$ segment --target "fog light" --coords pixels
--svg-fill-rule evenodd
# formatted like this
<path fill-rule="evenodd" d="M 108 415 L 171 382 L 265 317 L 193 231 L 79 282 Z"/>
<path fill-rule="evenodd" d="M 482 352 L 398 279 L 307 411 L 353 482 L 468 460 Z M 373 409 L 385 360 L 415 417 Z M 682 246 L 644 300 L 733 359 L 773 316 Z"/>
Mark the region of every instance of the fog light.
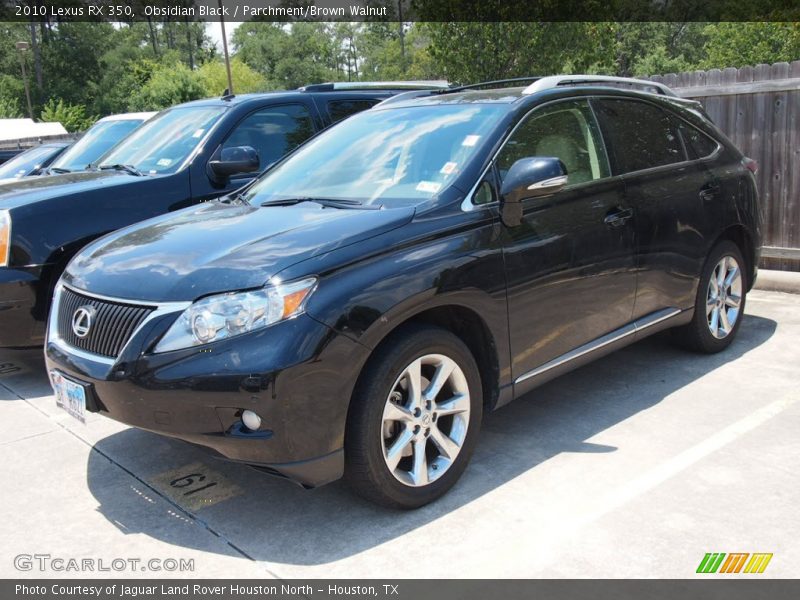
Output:
<path fill-rule="evenodd" d="M 242 421 L 247 428 L 253 431 L 257 431 L 261 425 L 261 419 L 259 415 L 254 412 L 250 410 L 245 410 L 242 414 Z"/>

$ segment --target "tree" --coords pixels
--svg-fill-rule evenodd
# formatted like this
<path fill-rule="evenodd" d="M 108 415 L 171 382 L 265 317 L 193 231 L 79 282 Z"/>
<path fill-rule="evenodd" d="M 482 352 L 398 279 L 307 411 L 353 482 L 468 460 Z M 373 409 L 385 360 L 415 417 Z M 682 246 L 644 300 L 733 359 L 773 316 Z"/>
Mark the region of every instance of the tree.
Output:
<path fill-rule="evenodd" d="M 615 23 L 613 27 L 616 45 L 613 73 L 623 76 L 640 76 L 696 69 L 703 57 L 705 38 L 703 33 L 704 23 L 658 22 L 649 23 Z"/>
<path fill-rule="evenodd" d="M 42 44 L 42 54 L 45 87 L 42 91 L 42 99 L 57 98 L 74 105 L 92 106 L 96 101 L 99 88 L 98 84 L 103 74 L 100 58 L 108 48 L 115 44 L 117 33 L 110 23 L 62 22 L 50 32 L 48 41 Z"/>
<path fill-rule="evenodd" d="M 197 72 L 191 70 L 183 64 L 179 63 L 161 65 L 154 71 L 145 85 L 132 96 L 129 106 L 129 110 L 159 110 L 178 104 L 207 97 L 207 92 Z"/>
<path fill-rule="evenodd" d="M 85 107 L 81 105 L 74 105 L 66 103 L 62 100 L 53 98 L 47 102 L 44 106 L 39 119 L 44 122 L 60 122 L 68 132 L 79 132 L 88 129 L 97 119 L 97 117 L 87 116 Z"/>
<path fill-rule="evenodd" d="M 231 68 L 234 90 L 236 94 L 264 91 L 267 85 L 265 78 L 242 61 L 237 56 L 231 60 Z M 227 73 L 223 61 L 211 61 L 205 63 L 198 71 L 199 78 L 208 96 L 219 96 L 228 86 Z"/>
<path fill-rule="evenodd" d="M 613 49 L 613 30 L 608 24 L 568 22 L 554 23 L 500 22 L 489 23 L 446 22 L 422 24 L 430 41 L 427 51 L 441 74 L 452 81 L 467 83 L 508 78 L 544 75 L 564 72 L 608 70 L 612 66 Z"/>
<path fill-rule="evenodd" d="M 0 119 L 22 118 L 23 116 L 18 104 L 13 100 L 6 97 L 0 97 Z"/>
<path fill-rule="evenodd" d="M 785 61 L 789 62 L 800 58 L 800 23 L 763 22 L 751 23 L 717 23 L 708 25 L 702 30 L 707 39 L 703 48 L 705 56 L 700 62 L 701 68 L 708 69 L 714 68 L 737 67 L 764 63 L 768 64 Z"/>
<path fill-rule="evenodd" d="M 237 57 L 250 67 L 263 75 L 266 79 L 271 81 L 275 79 L 276 65 L 287 52 L 289 34 L 282 24 L 275 23 L 253 22 L 245 22 L 236 29 L 232 37 L 232 44 Z"/>

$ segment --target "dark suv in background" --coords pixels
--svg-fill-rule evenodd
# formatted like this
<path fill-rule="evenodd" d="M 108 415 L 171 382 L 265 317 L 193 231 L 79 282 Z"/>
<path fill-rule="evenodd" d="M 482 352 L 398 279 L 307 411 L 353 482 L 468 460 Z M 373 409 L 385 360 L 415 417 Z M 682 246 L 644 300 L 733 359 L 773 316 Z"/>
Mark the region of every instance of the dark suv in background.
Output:
<path fill-rule="evenodd" d="M 173 107 L 158 114 L 101 157 L 88 171 L 25 180 L 0 186 L 0 347 L 37 345 L 43 342 L 45 320 L 56 281 L 72 256 L 92 240 L 127 225 L 223 195 L 252 181 L 260 172 L 324 128 L 404 90 L 446 86 L 443 82 L 391 83 L 378 84 L 318 84 L 295 91 L 243 95 L 196 101 Z"/>
<path fill-rule="evenodd" d="M 411 92 L 392 98 L 320 135 L 283 160 L 241 194 L 127 228 L 90 245 L 71 262 L 57 288 L 45 353 L 58 403 L 80 419 L 90 410 L 132 425 L 206 446 L 223 456 L 313 487 L 345 476 L 361 495 L 391 507 L 417 507 L 438 498 L 459 479 L 475 446 L 483 413 L 506 404 L 559 374 L 668 327 L 685 346 L 705 353 L 722 351 L 736 336 L 759 259 L 760 225 L 753 166 L 707 118 L 698 103 L 680 99 L 661 84 L 626 79 L 574 76 L 540 78 L 526 87 Z"/>

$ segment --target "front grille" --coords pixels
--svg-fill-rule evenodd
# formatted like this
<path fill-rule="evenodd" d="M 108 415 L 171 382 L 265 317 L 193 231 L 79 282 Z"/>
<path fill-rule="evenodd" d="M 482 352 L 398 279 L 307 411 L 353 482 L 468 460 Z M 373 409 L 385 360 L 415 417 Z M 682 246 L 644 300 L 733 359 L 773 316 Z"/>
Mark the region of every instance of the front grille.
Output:
<path fill-rule="evenodd" d="M 117 357 L 132 335 L 152 311 L 155 307 L 140 306 L 98 299 L 83 295 L 66 288 L 62 288 L 59 301 L 58 314 L 58 336 L 69 345 L 88 352 L 107 357 Z M 93 307 L 92 324 L 86 337 L 80 337 L 73 332 L 72 322 L 76 311 L 82 307 Z"/>

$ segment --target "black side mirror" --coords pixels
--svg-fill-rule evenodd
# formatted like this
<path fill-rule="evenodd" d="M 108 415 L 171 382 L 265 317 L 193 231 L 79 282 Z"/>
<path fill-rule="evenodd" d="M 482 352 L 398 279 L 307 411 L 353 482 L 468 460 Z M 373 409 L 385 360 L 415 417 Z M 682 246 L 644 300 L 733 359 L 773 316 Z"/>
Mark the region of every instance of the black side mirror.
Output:
<path fill-rule="evenodd" d="M 209 161 L 209 166 L 214 176 L 218 179 L 226 179 L 232 175 L 243 173 L 250 173 L 259 171 L 260 162 L 258 154 L 256 150 L 249 146 L 224 147 L 220 152 L 219 159 Z"/>
<path fill-rule="evenodd" d="M 567 171 L 562 161 L 555 157 L 532 157 L 517 160 L 511 167 L 504 178 L 501 190 L 501 220 L 508 226 L 516 226 L 521 222 L 522 214 L 522 202 L 527 199 L 551 195 L 561 190 L 567 184 Z"/>

